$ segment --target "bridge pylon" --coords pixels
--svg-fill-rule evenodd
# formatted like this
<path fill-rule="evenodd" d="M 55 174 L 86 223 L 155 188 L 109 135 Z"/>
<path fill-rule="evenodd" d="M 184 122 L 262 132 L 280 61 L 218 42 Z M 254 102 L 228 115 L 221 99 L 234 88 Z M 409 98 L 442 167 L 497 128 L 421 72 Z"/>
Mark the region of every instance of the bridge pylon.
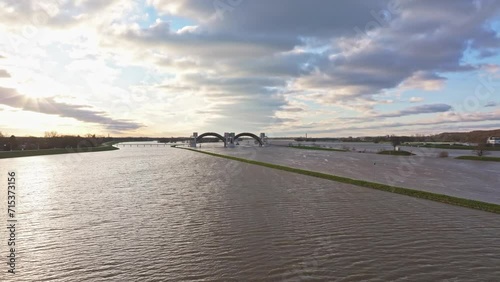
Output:
<path fill-rule="evenodd" d="M 190 147 L 192 147 L 196 148 L 197 146 L 197 140 L 198 134 L 197 132 L 193 132 L 192 139 L 191 141 L 190 139 Z"/>

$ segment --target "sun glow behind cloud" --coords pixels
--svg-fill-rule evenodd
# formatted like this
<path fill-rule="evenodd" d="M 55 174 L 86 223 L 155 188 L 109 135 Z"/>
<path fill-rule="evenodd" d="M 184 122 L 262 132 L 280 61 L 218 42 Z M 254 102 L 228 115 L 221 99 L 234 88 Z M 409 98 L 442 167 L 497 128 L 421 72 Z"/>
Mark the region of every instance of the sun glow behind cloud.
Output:
<path fill-rule="evenodd" d="M 229 1 L 226 6 L 214 6 L 212 2 L 183 0 L 173 1 L 55 1 L 49 2 L 7 0 L 0 4 L 0 37 L 7 39 L 0 42 L 0 88 L 13 90 L 25 99 L 48 101 L 52 107 L 22 107 L 11 99 L 3 99 L 6 110 L 1 111 L 0 132 L 38 135 L 47 130 L 84 134 L 89 131 L 102 134 L 163 136 L 188 135 L 193 131 L 264 131 L 271 135 L 295 135 L 308 132 L 326 136 L 400 133 L 425 133 L 453 128 L 475 128 L 498 124 L 500 66 L 498 26 L 500 3 L 482 0 L 478 7 L 469 1 L 439 2 L 435 15 L 426 12 L 436 4 L 427 1 L 405 2 L 384 0 L 305 3 L 301 1 Z M 36 118 L 31 129 L 26 118 Z M 452 118 L 451 112 L 463 118 Z"/>

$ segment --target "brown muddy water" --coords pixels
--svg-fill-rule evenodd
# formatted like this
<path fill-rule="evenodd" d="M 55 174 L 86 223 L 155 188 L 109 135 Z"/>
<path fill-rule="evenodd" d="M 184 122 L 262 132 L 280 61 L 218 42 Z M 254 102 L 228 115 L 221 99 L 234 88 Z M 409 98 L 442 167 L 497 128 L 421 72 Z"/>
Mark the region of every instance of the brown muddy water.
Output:
<path fill-rule="evenodd" d="M 500 275 L 500 217 L 496 214 L 467 209 L 270 169 L 173 148 L 132 148 L 116 151 L 70 155 L 42 156 L 0 160 L 0 171 L 5 187 L 7 171 L 16 170 L 18 180 L 17 249 L 16 275 L 8 274 L 5 261 L 0 266 L 0 281 L 307 281 L 311 280 L 326 281 L 496 281 Z M 2 260 L 6 261 L 7 247 L 7 231 L 2 227 L 0 249 Z M 0 207 L 4 210 L 7 190 L 2 188 Z M 6 224 L 6 213 L 1 211 L 0 222 Z"/>

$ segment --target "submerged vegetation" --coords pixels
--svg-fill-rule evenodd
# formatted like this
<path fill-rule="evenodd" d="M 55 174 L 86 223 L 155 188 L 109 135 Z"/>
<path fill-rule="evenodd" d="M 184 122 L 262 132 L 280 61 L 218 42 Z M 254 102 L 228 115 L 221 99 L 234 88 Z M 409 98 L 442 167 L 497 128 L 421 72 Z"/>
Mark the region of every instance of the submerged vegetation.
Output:
<path fill-rule="evenodd" d="M 344 152 L 346 152 L 346 150 L 340 149 L 328 148 L 313 146 L 296 146 L 290 145 L 292 146 L 288 146 L 288 147 L 297 149 L 312 150 L 330 151 Z"/>
<path fill-rule="evenodd" d="M 398 151 L 392 150 L 388 150 L 384 151 L 381 151 L 376 154 L 388 155 L 405 156 L 409 156 L 416 155 L 412 153 L 407 151 L 402 150 Z"/>
<path fill-rule="evenodd" d="M 446 151 L 441 151 L 438 155 L 439 158 L 445 158 L 449 157 L 449 153 Z"/>

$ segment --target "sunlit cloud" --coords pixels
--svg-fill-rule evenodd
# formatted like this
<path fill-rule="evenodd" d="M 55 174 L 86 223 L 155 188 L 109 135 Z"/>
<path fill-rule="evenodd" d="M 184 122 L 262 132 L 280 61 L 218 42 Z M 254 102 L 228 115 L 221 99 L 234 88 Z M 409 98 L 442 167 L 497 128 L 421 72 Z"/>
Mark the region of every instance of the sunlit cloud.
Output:
<path fill-rule="evenodd" d="M 58 102 L 52 98 L 33 98 L 17 93 L 17 91 L 13 89 L 0 87 L 0 104 L 28 111 L 73 118 L 80 121 L 100 124 L 112 132 L 118 132 L 141 128 L 143 125 L 126 120 L 117 120 L 106 116 L 104 112 L 92 110 L 87 106 L 83 105 L 74 105 Z"/>
<path fill-rule="evenodd" d="M 420 97 L 412 97 L 408 100 L 412 103 L 416 103 L 424 101 L 424 98 Z"/>
<path fill-rule="evenodd" d="M 12 76 L 5 70 L 0 69 L 0 78 L 8 78 Z"/>

